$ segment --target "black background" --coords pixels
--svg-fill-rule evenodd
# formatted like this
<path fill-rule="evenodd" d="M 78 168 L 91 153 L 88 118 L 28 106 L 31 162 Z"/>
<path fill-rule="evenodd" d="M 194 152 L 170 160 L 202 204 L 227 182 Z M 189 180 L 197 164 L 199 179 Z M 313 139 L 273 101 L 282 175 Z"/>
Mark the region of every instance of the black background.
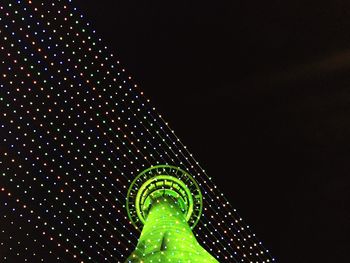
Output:
<path fill-rule="evenodd" d="M 240 214 L 251 226 L 279 262 L 348 262 L 350 222 L 349 196 L 350 188 L 349 170 L 350 106 L 350 1 L 260 1 L 210 1 L 188 0 L 166 1 L 76 0 L 82 12 L 86 14 L 104 41 L 186 145 L 207 171 Z"/>

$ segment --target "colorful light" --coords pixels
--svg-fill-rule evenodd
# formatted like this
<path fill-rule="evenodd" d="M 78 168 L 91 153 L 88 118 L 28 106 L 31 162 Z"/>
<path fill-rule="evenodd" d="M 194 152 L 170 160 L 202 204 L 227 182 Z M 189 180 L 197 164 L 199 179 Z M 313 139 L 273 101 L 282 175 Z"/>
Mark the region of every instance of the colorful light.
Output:
<path fill-rule="evenodd" d="M 169 164 L 182 167 L 194 176 L 203 193 L 203 209 L 201 218 L 195 231 L 196 238 L 202 246 L 220 262 L 270 262 L 274 260 L 242 220 L 195 159 L 155 109 L 97 35 L 95 31 L 71 1 L 66 0 L 44 1 L 17 1 L 0 2 L 0 49 L 1 59 L 0 90 L 0 197 L 1 262 L 123 262 L 137 244 L 138 234 L 127 217 L 125 203 L 128 187 L 137 174 L 152 165 Z"/>

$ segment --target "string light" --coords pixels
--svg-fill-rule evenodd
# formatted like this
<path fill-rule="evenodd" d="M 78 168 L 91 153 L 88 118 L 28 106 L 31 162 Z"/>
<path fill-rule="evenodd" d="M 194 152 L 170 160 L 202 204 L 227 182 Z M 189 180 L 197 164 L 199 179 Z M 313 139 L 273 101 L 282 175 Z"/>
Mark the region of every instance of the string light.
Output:
<path fill-rule="evenodd" d="M 0 160 L 1 182 L 0 187 L 1 203 L 0 232 L 8 240 L 0 241 L 0 245 L 6 252 L 0 261 L 19 260 L 30 262 L 123 262 L 137 243 L 138 233 L 128 220 L 125 208 L 127 189 L 130 183 L 139 172 L 152 165 L 169 164 L 182 167 L 194 176 L 203 192 L 203 214 L 194 232 L 201 245 L 221 262 L 270 262 L 275 261 L 239 216 L 191 154 L 151 104 L 120 63 L 108 50 L 91 25 L 70 0 L 42 1 L 16 0 L 11 3 L 0 3 L 0 52 L 2 56 L 0 80 Z"/>

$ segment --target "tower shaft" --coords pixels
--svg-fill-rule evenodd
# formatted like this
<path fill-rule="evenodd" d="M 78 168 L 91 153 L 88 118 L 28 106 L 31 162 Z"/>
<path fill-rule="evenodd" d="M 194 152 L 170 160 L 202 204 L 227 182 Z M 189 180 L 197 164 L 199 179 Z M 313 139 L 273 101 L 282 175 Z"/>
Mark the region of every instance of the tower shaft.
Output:
<path fill-rule="evenodd" d="M 170 197 L 161 197 L 153 202 L 149 212 L 136 248 L 126 262 L 138 262 L 142 263 L 155 262 L 176 262 L 180 263 L 185 262 L 207 262 L 213 263 L 218 261 L 211 256 L 198 242 L 195 237 L 185 218 L 184 214 L 175 200 Z"/>

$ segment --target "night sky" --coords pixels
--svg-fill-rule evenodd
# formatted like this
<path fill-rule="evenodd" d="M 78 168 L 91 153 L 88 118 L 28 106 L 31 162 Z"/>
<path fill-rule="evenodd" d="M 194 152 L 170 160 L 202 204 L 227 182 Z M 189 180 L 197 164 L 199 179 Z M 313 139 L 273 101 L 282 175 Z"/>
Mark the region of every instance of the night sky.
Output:
<path fill-rule="evenodd" d="M 154 104 L 211 175 L 232 204 L 250 224 L 280 262 L 347 262 L 350 245 L 349 179 L 350 89 L 349 71 L 350 67 L 350 4 L 346 1 L 156 1 L 84 1 L 79 5 L 89 18 Z"/>
<path fill-rule="evenodd" d="M 147 97 L 206 171 L 239 214 L 280 263 L 337 263 L 348 262 L 350 247 L 349 171 L 350 157 L 350 44 L 350 3 L 346 1 L 223 1 L 189 0 L 167 1 L 73 0 L 74 4 L 91 24 L 110 52 L 114 54 Z M 19 231 L 13 226 L 7 226 L 11 219 L 17 222 L 16 213 L 11 213 L 12 206 L 20 210 L 19 203 L 13 200 L 0 207 L 9 218 L 0 218 L 0 230 Z M 98 151 L 107 151 L 100 158 L 111 156 L 102 143 L 105 139 L 100 130 L 93 126 Z M 4 105 L 0 110 L 9 114 L 1 119 L 7 129 L 12 129 L 9 118 L 17 118 Z M 15 139 L 10 134 L 0 134 L 7 142 L 0 146 L 1 157 Z M 1 233 L 0 253 L 15 253 L 8 250 L 11 242 Z M 16 171 L 9 156 L 0 161 L 0 168 L 11 167 L 6 172 Z M 124 193 L 130 178 L 119 177 L 124 186 L 121 191 L 118 183 L 112 193 Z M 98 213 L 115 212 L 113 194 L 110 194 L 112 208 L 97 207 Z M 123 223 L 127 234 L 130 229 L 126 217 L 117 218 L 109 213 L 110 217 Z M 40 240 L 34 224 L 23 229 Z M 81 249 L 98 258 L 101 254 L 85 245 Z M 3 175 L 0 185 L 7 184 L 16 193 L 15 187 Z M 74 201 L 61 192 L 63 200 L 74 208 Z M 55 125 L 67 120 L 56 108 L 52 114 L 62 115 Z M 127 164 L 125 171 L 133 171 L 141 166 Z M 122 244 L 108 243 L 107 250 L 126 245 Z M 47 248 L 38 248 L 38 252 L 57 248 L 48 242 Z M 61 170 L 75 175 L 75 171 L 68 165 Z M 45 205 L 38 207 L 38 213 L 46 216 Z M 45 94 L 51 91 L 45 90 L 37 101 L 46 101 Z M 207 222 L 213 211 L 211 207 L 203 220 Z M 105 107 L 103 97 L 94 107 Z M 75 120 L 69 120 L 67 130 L 75 125 Z M 1 38 L 1 44 L 12 50 L 8 43 Z M 48 155 L 60 160 L 59 152 Z M 40 129 L 39 120 L 30 127 Z M 80 124 L 76 124 L 87 133 L 88 127 Z M 62 257 L 63 262 L 73 262 L 70 254 L 66 260 Z M 84 187 L 88 189 L 92 183 L 83 181 Z M 6 83 L 3 90 L 11 90 L 12 86 Z M 57 184 L 67 192 L 62 180 Z M 74 231 L 67 234 L 75 242 Z M 23 168 L 34 174 L 36 168 Z M 118 203 L 118 216 L 124 211 Z M 33 185 L 32 193 L 42 188 Z M 20 262 L 16 257 L 5 262 Z M 210 243 L 215 241 L 209 239 L 206 246 L 213 249 Z M 24 152 L 15 160 L 23 161 Z M 61 176 L 57 168 L 53 177 Z M 84 165 L 89 166 L 90 159 L 83 161 Z M 38 105 L 43 112 L 48 106 Z M 87 215 L 86 222 L 95 222 Z M 90 229 L 80 222 L 81 229 Z M 3 72 L 6 66 L 3 62 L 0 66 Z M 79 161 L 72 161 L 72 165 L 80 165 Z M 44 145 L 43 153 L 51 148 Z M 134 244 L 137 238 L 130 233 Z M 48 200 L 59 207 L 59 202 Z M 27 103 L 24 98 L 17 103 Z M 33 160 L 40 167 L 41 161 Z M 29 213 L 23 218 L 32 218 Z M 72 156 L 64 152 L 63 157 Z M 4 1 L 4 6 L 12 1 Z M 100 235 L 96 240 L 104 240 Z"/>

